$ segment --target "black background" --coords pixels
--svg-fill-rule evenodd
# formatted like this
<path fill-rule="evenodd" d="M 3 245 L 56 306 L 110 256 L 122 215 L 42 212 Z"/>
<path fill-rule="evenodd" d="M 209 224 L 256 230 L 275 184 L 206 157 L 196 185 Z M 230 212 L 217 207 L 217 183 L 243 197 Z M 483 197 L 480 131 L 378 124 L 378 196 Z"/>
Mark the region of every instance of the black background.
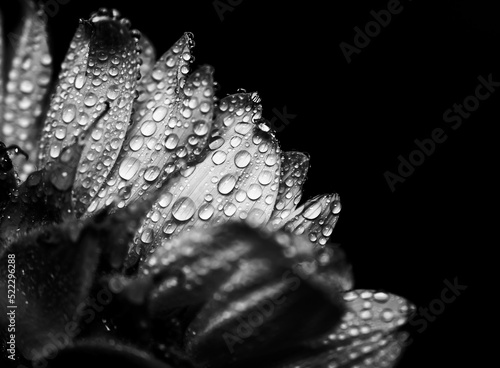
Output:
<path fill-rule="evenodd" d="M 413 335 L 414 341 L 401 361 L 400 367 L 439 367 L 472 364 L 479 367 L 487 349 L 483 332 L 493 318 L 486 296 L 478 291 L 487 269 L 484 261 L 493 242 L 486 242 L 481 235 L 488 229 L 487 212 L 493 197 L 486 191 L 494 176 L 495 167 L 487 162 L 494 158 L 493 127 L 499 117 L 500 91 L 494 93 L 455 131 L 442 119 L 445 111 L 474 93 L 480 75 L 500 82 L 499 57 L 500 23 L 493 3 L 468 0 L 431 2 L 402 0 L 403 10 L 358 54 L 348 64 L 338 45 L 342 42 L 353 44 L 354 26 L 362 28 L 372 19 L 370 12 L 387 8 L 388 1 L 344 1 L 324 3 L 314 2 L 294 3 L 287 1 L 218 1 L 232 7 L 220 19 L 212 1 L 93 1 L 72 0 L 57 10 L 49 22 L 56 65 L 61 61 L 80 18 L 101 7 L 115 7 L 154 42 L 159 56 L 187 30 L 195 34 L 195 65 L 210 64 L 215 67 L 215 77 L 220 86 L 219 98 L 242 88 L 261 94 L 265 118 L 273 119 L 273 108 L 297 116 L 277 135 L 284 150 L 300 150 L 310 153 L 312 160 L 304 197 L 335 191 L 341 195 L 343 209 L 332 239 L 344 246 L 354 267 L 357 288 L 383 289 L 405 297 L 422 307 L 427 307 L 442 294 L 445 279 L 467 285 L 467 289 L 422 331 Z M 448 137 L 404 183 L 397 183 L 392 193 L 383 175 L 387 170 L 397 174 L 399 154 L 407 158 L 416 147 L 413 140 L 430 138 L 435 127 L 444 129 Z M 12 27 L 15 17 L 7 16 L 8 26 Z"/>

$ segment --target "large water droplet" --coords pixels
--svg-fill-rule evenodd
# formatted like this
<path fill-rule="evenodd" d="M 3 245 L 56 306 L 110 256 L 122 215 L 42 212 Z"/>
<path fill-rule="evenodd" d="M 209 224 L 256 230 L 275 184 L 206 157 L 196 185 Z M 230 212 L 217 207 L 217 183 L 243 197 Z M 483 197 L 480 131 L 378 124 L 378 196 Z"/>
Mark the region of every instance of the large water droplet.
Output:
<path fill-rule="evenodd" d="M 65 138 L 66 136 L 67 129 L 66 126 L 60 125 L 58 126 L 57 126 L 55 130 L 55 134 L 54 134 L 56 138 L 61 140 Z"/>
<path fill-rule="evenodd" d="M 81 72 L 76 75 L 74 83 L 75 88 L 80 89 L 83 87 L 86 81 L 86 76 L 85 72 Z"/>
<path fill-rule="evenodd" d="M 257 184 L 254 184 L 250 185 L 247 191 L 247 196 L 252 200 L 256 200 L 261 197 L 262 193 L 262 188 Z"/>
<path fill-rule="evenodd" d="M 166 139 L 164 144 L 166 149 L 172 150 L 176 148 L 179 142 L 179 137 L 175 134 L 170 134 Z"/>
<path fill-rule="evenodd" d="M 106 94 L 107 98 L 111 100 L 115 100 L 119 95 L 120 90 L 118 85 L 113 85 L 109 87 L 107 92 Z"/>
<path fill-rule="evenodd" d="M 273 178 L 273 173 L 267 170 L 265 170 L 261 172 L 258 178 L 259 183 L 263 184 L 261 185 L 266 185 L 270 184 Z"/>
<path fill-rule="evenodd" d="M 221 151 L 216 151 L 212 156 L 212 162 L 213 160 L 214 164 L 219 165 L 225 162 L 227 156 L 225 152 Z"/>
<path fill-rule="evenodd" d="M 240 133 L 238 134 L 244 135 L 246 134 L 252 129 L 253 125 L 249 123 L 239 122 L 235 127 L 235 132 Z"/>
<path fill-rule="evenodd" d="M 90 92 L 85 96 L 84 100 L 84 104 L 89 107 L 90 107 L 94 106 L 97 102 L 97 97 L 94 93 Z"/>
<path fill-rule="evenodd" d="M 62 119 L 65 123 L 69 123 L 73 121 L 76 115 L 76 110 L 77 112 L 76 106 L 73 104 L 67 104 L 63 107 L 62 114 Z"/>
<path fill-rule="evenodd" d="M 381 313 L 380 317 L 382 321 L 386 322 L 390 322 L 394 319 L 395 315 L 394 313 L 391 309 L 385 308 Z"/>
<path fill-rule="evenodd" d="M 141 235 L 141 241 L 145 243 L 151 243 L 153 240 L 153 236 L 154 234 L 153 229 L 150 228 L 146 228 Z"/>
<path fill-rule="evenodd" d="M 172 216 L 179 221 L 186 221 L 190 219 L 193 215 L 195 213 L 196 207 L 193 201 L 188 197 L 181 197 L 176 201 L 172 207 Z"/>
<path fill-rule="evenodd" d="M 147 169 L 144 174 L 144 179 L 149 182 L 151 182 L 157 179 L 161 171 L 159 167 L 155 166 L 152 166 Z"/>
<path fill-rule="evenodd" d="M 154 111 L 152 115 L 153 120 L 157 122 L 162 121 L 165 117 L 168 111 L 168 109 L 164 106 L 158 106 Z"/>
<path fill-rule="evenodd" d="M 154 121 L 148 120 L 149 121 L 145 121 L 141 126 L 140 130 L 143 135 L 147 137 L 148 137 L 154 134 L 156 130 L 156 124 Z"/>
<path fill-rule="evenodd" d="M 229 217 L 233 216 L 236 212 L 237 208 L 233 203 L 229 202 L 224 205 L 223 210 L 224 214 Z"/>
<path fill-rule="evenodd" d="M 302 215 L 303 217 L 307 219 L 312 220 L 316 219 L 320 214 L 322 210 L 321 201 L 316 201 L 308 206 L 304 211 Z"/>
<path fill-rule="evenodd" d="M 170 204 L 173 198 L 173 196 L 170 192 L 166 192 L 168 193 L 163 194 L 159 200 L 158 203 L 160 206 L 160 207 L 165 208 Z"/>
<path fill-rule="evenodd" d="M 198 214 L 200 219 L 205 220 L 205 221 L 209 219 L 210 219 L 213 214 L 215 209 L 214 208 L 211 204 L 207 203 L 201 206 Z"/>
<path fill-rule="evenodd" d="M 218 191 L 222 194 L 228 194 L 233 190 L 235 186 L 237 181 L 236 177 L 230 174 L 227 174 L 219 181 L 218 186 Z"/>
<path fill-rule="evenodd" d="M 130 140 L 129 145 L 130 149 L 133 151 L 138 151 L 142 146 L 144 142 L 144 138 L 141 136 L 135 136 Z"/>
<path fill-rule="evenodd" d="M 139 169 L 140 169 L 141 163 L 138 159 L 131 157 L 126 157 L 122 162 L 119 168 L 119 175 L 125 180 L 129 180 L 134 176 L 135 176 Z"/>
<path fill-rule="evenodd" d="M 245 168 L 250 162 L 252 157 L 250 153 L 249 152 L 245 150 L 240 150 L 235 156 L 234 161 L 236 166 L 240 168 Z"/>

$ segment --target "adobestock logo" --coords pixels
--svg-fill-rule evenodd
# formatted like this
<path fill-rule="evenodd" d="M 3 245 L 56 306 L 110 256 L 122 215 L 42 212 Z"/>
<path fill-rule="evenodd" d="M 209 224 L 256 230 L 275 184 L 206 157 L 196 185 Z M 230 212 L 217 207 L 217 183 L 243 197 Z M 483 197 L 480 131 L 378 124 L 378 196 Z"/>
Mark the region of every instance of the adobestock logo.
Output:
<path fill-rule="evenodd" d="M 481 75 L 477 77 L 478 83 L 474 91 L 474 93 L 464 98 L 462 103 L 457 103 L 453 104 L 452 108 L 446 110 L 443 114 L 443 120 L 446 124 L 445 129 L 439 127 L 432 130 L 430 138 L 416 139 L 414 141 L 416 148 L 405 156 L 401 155 L 397 156 L 398 164 L 396 172 L 384 171 L 384 177 L 392 193 L 396 190 L 396 184 L 403 183 L 415 172 L 417 167 L 421 166 L 436 150 L 437 145 L 444 142 L 448 139 L 448 135 L 444 129 L 457 130 L 462 124 L 464 120 L 470 118 L 471 114 L 478 109 L 482 101 L 487 100 L 495 91 L 497 87 L 500 87 L 500 82 L 494 81 L 491 72 L 486 78 Z"/>
<path fill-rule="evenodd" d="M 461 295 L 463 291 L 467 289 L 467 285 L 459 284 L 457 276 L 452 282 L 445 279 L 443 282 L 445 287 L 441 292 L 440 297 L 432 300 L 427 307 L 420 307 L 417 313 L 409 319 L 409 324 L 414 327 L 418 327 L 417 332 L 422 333 L 427 329 L 430 323 L 435 321 L 437 317 L 443 313 L 448 305 L 456 301 L 457 297 Z"/>
<path fill-rule="evenodd" d="M 389 25 L 394 15 L 400 14 L 404 8 L 400 1 L 401 0 L 389 0 L 385 9 L 379 10 L 380 11 L 371 10 L 370 13 L 372 20 L 368 21 L 362 29 L 358 26 L 354 27 L 355 34 L 353 40 L 353 45 L 346 42 L 341 42 L 339 46 L 348 64 L 351 63 L 353 54 L 358 54 L 371 43 L 372 40 L 380 34 L 381 30 Z"/>

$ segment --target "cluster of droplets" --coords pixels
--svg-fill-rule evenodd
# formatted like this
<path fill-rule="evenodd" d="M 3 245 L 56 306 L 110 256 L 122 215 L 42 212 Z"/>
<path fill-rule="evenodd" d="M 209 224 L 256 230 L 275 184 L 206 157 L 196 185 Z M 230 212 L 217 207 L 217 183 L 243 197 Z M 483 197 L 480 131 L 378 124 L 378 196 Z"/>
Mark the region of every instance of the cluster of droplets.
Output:
<path fill-rule="evenodd" d="M 71 144 L 78 135 L 97 119 L 108 102 L 111 108 L 92 130 L 91 137 L 82 154 L 74 186 L 74 196 L 78 201 L 76 206 L 80 213 L 87 207 L 115 163 L 128 127 L 139 71 L 139 59 L 138 32 L 129 29 L 129 21 L 103 10 L 91 17 L 90 21 L 82 21 L 71 43 L 60 73 L 58 86 L 47 115 L 38 158 L 41 166 L 58 158 L 63 148 Z M 114 44 L 109 45 L 111 38 Z"/>
<path fill-rule="evenodd" d="M 345 293 L 343 297 L 347 307 L 347 311 L 342 318 L 341 323 L 324 339 L 312 345 L 323 351 L 313 358 L 313 361 L 328 362 L 328 367 L 341 367 L 348 363 L 357 362 L 355 366 L 361 368 L 376 367 L 392 367 L 405 343 L 408 334 L 396 330 L 406 322 L 407 316 L 413 312 L 414 307 L 401 297 L 379 291 L 369 290 L 354 290 Z"/>
<path fill-rule="evenodd" d="M 329 238 L 332 233 L 338 219 L 341 208 L 340 198 L 338 194 L 329 194 L 327 195 L 320 195 L 311 199 L 291 212 L 290 219 L 285 225 L 285 229 L 299 235 L 307 234 L 311 242 L 318 244 L 322 246 L 326 244 Z"/>
<path fill-rule="evenodd" d="M 158 189 L 169 178 L 180 170 L 184 170 L 190 164 L 197 162 L 207 143 L 212 128 L 214 91 L 213 72 L 212 68 L 207 66 L 200 68 L 186 77 L 192 57 L 190 51 L 192 47 L 192 39 L 190 34 L 185 34 L 176 44 L 159 59 L 148 76 L 141 81 L 139 88 L 144 91 L 139 97 L 136 111 L 119 157 L 115 166 L 96 198 L 87 210 L 89 214 L 105 206 L 113 205 L 115 200 L 117 208 L 122 208 L 144 194 Z"/>
<path fill-rule="evenodd" d="M 36 123 L 43 111 L 44 98 L 51 78 L 51 67 L 52 59 L 49 53 L 45 24 L 31 2 L 25 2 L 25 15 L 19 36 L 15 45 L 15 51 L 8 75 L 5 98 L 0 108 L 2 125 L 2 129 L 0 133 L 1 138 L 7 145 L 16 144 L 23 147 L 30 157 L 36 157 L 36 152 L 38 148 L 38 139 Z M 20 179 L 25 180 L 28 174 L 35 170 L 34 161 L 27 161 L 24 157 L 13 158 Z"/>
<path fill-rule="evenodd" d="M 146 255 L 154 250 L 161 242 L 193 227 L 205 228 L 234 219 L 244 220 L 256 226 L 265 224 L 270 217 L 277 196 L 279 184 L 280 150 L 274 138 L 258 128 L 256 123 L 261 117 L 261 107 L 252 103 L 248 94 L 238 94 L 221 99 L 205 159 L 203 163 L 181 170 L 178 180 L 167 183 L 162 190 L 162 195 L 148 215 L 135 240 L 135 247 L 131 250 L 137 254 L 144 250 Z"/>
<path fill-rule="evenodd" d="M 309 235 L 309 241 L 324 246 L 332 232 L 340 211 L 339 195 L 325 195 L 314 198 L 297 208 L 301 198 L 301 189 L 306 177 L 309 158 L 300 152 L 281 152 L 268 124 L 261 118 L 260 97 L 255 93 L 249 94 L 244 91 L 224 98 L 215 109 L 213 69 L 205 65 L 189 75 L 189 64 L 194 60 L 191 51 L 194 44 L 192 35 L 187 33 L 156 62 L 152 46 L 134 30 L 130 30 L 130 24 L 115 11 L 102 9 L 86 21 L 82 21 L 71 43 L 60 73 L 58 85 L 47 116 L 38 157 L 40 165 L 46 166 L 53 177 L 50 183 L 59 190 L 68 191 L 74 176 L 73 199 L 77 216 L 89 217 L 104 207 L 122 208 L 151 193 L 162 192 L 139 230 L 131 247 L 131 254 L 146 256 L 163 242 L 195 226 L 204 228 L 231 220 L 243 220 L 255 226 L 266 225 L 274 230 L 283 227 L 292 233 Z M 90 132 L 78 163 L 72 163 L 76 169 L 65 167 L 61 155 L 85 130 Z M 139 69 L 145 76 L 138 83 Z M 38 182 L 35 175 L 29 182 Z"/>

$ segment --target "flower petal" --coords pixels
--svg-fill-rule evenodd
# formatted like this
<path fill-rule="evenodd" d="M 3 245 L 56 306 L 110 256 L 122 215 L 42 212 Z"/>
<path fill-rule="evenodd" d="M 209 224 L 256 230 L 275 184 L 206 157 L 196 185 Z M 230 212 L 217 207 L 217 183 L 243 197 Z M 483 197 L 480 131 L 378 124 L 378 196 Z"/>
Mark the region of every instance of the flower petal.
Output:
<path fill-rule="evenodd" d="M 141 78 L 138 84 L 137 88 L 140 94 L 142 88 L 146 83 L 147 78 L 151 73 L 155 65 L 156 61 L 156 51 L 153 45 L 149 39 L 143 34 L 141 34 L 141 38 L 139 40 L 139 46 L 141 50 L 140 57 L 140 70 Z"/>
<path fill-rule="evenodd" d="M 91 144 L 87 145 L 83 151 L 76 178 L 73 193 L 76 202 L 75 207 L 78 213 L 82 213 L 96 194 L 117 158 L 129 123 L 139 68 L 139 58 L 137 48 L 137 33 L 130 30 L 129 21 L 122 18 L 114 11 L 110 12 L 104 9 L 92 15 L 89 21 L 82 21 L 71 44 L 60 74 L 57 89 L 46 120 L 42 140 L 39 161 L 42 166 L 59 157 L 62 148 L 70 144 L 72 138 L 91 123 L 105 106 L 105 102 L 110 103 L 111 108 L 93 130 Z"/>
<path fill-rule="evenodd" d="M 324 259 L 321 265 L 315 264 L 313 245 L 306 240 L 286 233 L 271 233 L 253 228 L 241 222 L 233 222 L 205 230 L 197 229 L 176 238 L 157 249 L 144 268 L 142 273 L 154 279 L 155 285 L 149 294 L 149 307 L 155 338 L 160 343 L 178 343 L 184 339 L 188 353 L 201 366 L 223 366 L 227 362 L 275 352 L 285 347 L 298 346 L 309 339 L 317 339 L 329 330 L 330 323 L 336 324 L 344 311 L 338 288 L 321 276 L 322 271 L 334 272 L 344 266 L 341 259 Z M 195 315 L 181 312 L 190 307 L 197 311 Z M 174 337 L 188 326 L 183 339 Z M 254 325 L 255 318 L 261 320 Z"/>
<path fill-rule="evenodd" d="M 3 16 L 1 10 L 0 11 L 0 122 L 3 115 L 3 108 L 4 92 L 5 94 L 4 87 L 4 58 L 5 50 L 4 46 L 3 29 Z"/>
<path fill-rule="evenodd" d="M 255 226 L 268 222 L 278 191 L 279 169 L 279 147 L 273 136 L 259 129 L 255 122 L 260 116 L 260 106 L 254 105 L 251 94 L 239 94 L 224 98 L 220 103 L 219 112 L 215 124 L 221 130 L 216 130 L 209 145 L 209 151 L 204 162 L 183 170 L 178 180 L 169 182 L 162 190 L 163 195 L 153 207 L 134 241 L 136 246 L 132 251 L 144 252 L 144 257 L 160 244 L 163 239 L 169 239 L 194 227 L 206 228 L 235 219 L 244 219 Z"/>
<path fill-rule="evenodd" d="M 94 338 L 76 342 L 76 343 L 69 346 L 65 346 L 51 359 L 48 357 L 39 357 L 40 365 L 45 361 L 50 361 L 50 368 L 65 368 L 69 367 L 76 368 L 87 368 L 94 365 L 99 362 L 98 366 L 103 367 L 138 368 L 172 368 L 172 366 L 159 361 L 150 353 L 129 345 L 120 343 L 112 339 L 107 340 L 105 339 Z"/>
<path fill-rule="evenodd" d="M 1 134 L 4 138 L 5 145 L 18 144 L 26 151 L 31 159 L 28 161 L 23 158 L 13 158 L 20 178 L 24 181 L 29 173 L 34 171 L 40 131 L 38 123 L 43 110 L 44 103 L 52 72 L 52 61 L 48 47 L 46 25 L 41 15 L 41 9 L 36 10 L 33 1 L 23 1 L 25 13 L 17 42 L 6 85 L 6 91 L 1 119 L 3 124 Z"/>
<path fill-rule="evenodd" d="M 287 221 L 291 219 L 292 212 L 300 201 L 302 194 L 302 187 L 306 179 L 307 173 L 309 166 L 309 156 L 300 152 L 283 152 L 281 159 L 281 169 L 279 190 L 275 206 L 268 225 L 272 229 L 277 229 L 284 225 Z"/>
<path fill-rule="evenodd" d="M 63 149 L 60 156 L 54 161 L 50 162 L 42 169 L 30 174 L 17 190 L 13 191 L 7 204 L 0 215 L 0 250 L 17 237 L 22 236 L 33 230 L 43 226 L 61 222 L 65 219 L 74 218 L 71 194 L 79 162 L 86 143 L 90 138 L 90 130 L 81 132 L 75 143 Z"/>
<path fill-rule="evenodd" d="M 289 368 L 311 368 L 330 367 L 343 368 L 358 367 L 362 368 L 393 367 L 396 363 L 401 352 L 408 344 L 407 333 L 399 331 L 399 327 L 406 323 L 407 317 L 414 311 L 414 306 L 400 297 L 382 292 L 378 292 L 371 290 L 355 290 L 345 294 L 344 298 L 348 311 L 344 315 L 340 324 L 323 338 L 307 343 L 310 350 L 303 353 L 292 352 L 286 364 L 272 365 L 272 367 Z"/>
<path fill-rule="evenodd" d="M 34 232 L 11 245 L 8 253 L 3 255 L 1 260 L 2 264 L 7 264 L 8 257 L 13 254 L 15 258 L 16 284 L 16 315 L 22 317 L 16 319 L 16 347 L 20 353 L 29 359 L 33 358 L 33 354 L 51 342 L 51 336 L 65 333 L 65 327 L 76 315 L 77 308 L 86 298 L 92 284 L 93 276 L 98 264 L 99 252 L 96 241 L 98 238 L 91 233 L 82 233 L 80 224 L 75 222 L 62 225 L 47 227 L 38 232 Z M 7 267 L 1 267 L 0 272 L 1 276 L 0 289 L 1 312 L 0 323 L 6 326 L 7 307 Z"/>
<path fill-rule="evenodd" d="M 345 293 L 344 298 L 348 311 L 344 316 L 340 325 L 335 328 L 326 338 L 311 345 L 312 349 L 318 349 L 317 353 L 306 359 L 294 362 L 287 367 L 297 367 L 302 368 L 330 366 L 341 367 L 351 367 L 355 365 L 361 367 L 393 367 L 406 344 L 407 334 L 399 331 L 399 327 L 406 323 L 408 316 L 413 313 L 415 307 L 401 297 L 383 292 L 370 290 L 356 290 Z"/>
<path fill-rule="evenodd" d="M 9 154 L 10 149 L 17 149 L 14 147 L 6 147 L 4 143 L 0 141 L 0 216 L 2 216 L 6 205 L 10 200 L 12 196 L 18 187 L 18 180 L 17 173 L 15 172 L 11 158 Z"/>
<path fill-rule="evenodd" d="M 29 359 L 36 358 L 36 353 L 44 353 L 43 348 L 49 343 L 54 343 L 54 336 L 64 336 L 66 346 L 83 331 L 87 332 L 92 326 L 92 319 L 84 311 L 95 306 L 96 295 L 100 305 L 94 308 L 99 311 L 110 302 L 111 295 L 101 299 L 102 292 L 98 289 L 96 294 L 89 295 L 99 276 L 109 277 L 109 273 L 121 268 L 127 251 L 127 247 L 139 224 L 139 220 L 150 207 L 151 203 L 136 203 L 112 214 L 101 213 L 91 219 L 84 221 L 74 219 L 57 225 L 50 225 L 34 231 L 10 244 L 7 252 L 0 256 L 0 260 L 4 265 L 14 254 L 16 270 L 16 314 L 23 317 L 16 321 L 16 348 Z M 0 303 L 0 323 L 4 324 L 6 316 L 7 296 L 7 267 L 1 267 L 0 272 Z M 110 293 L 114 291 L 109 284 Z"/>
<path fill-rule="evenodd" d="M 162 71 L 162 76 L 174 81 L 174 85 L 163 82 L 165 89 L 157 92 L 138 113 L 141 117 L 134 115 L 135 122 L 129 130 L 121 153 L 108 179 L 95 200 L 89 208 L 87 216 L 97 209 L 110 204 L 115 200 L 120 208 L 137 199 L 146 193 L 157 190 L 165 180 L 187 165 L 199 161 L 199 156 L 207 144 L 212 125 L 213 115 L 213 88 L 212 67 L 205 66 L 192 73 L 184 83 L 181 76 L 182 55 L 176 55 L 179 63 L 167 71 Z M 163 69 L 168 64 L 163 57 L 158 63 Z M 181 82 L 185 85 L 178 96 L 177 91 Z M 161 70 L 155 67 L 152 75 L 157 75 L 156 71 Z M 180 47 L 174 46 L 173 50 L 181 51 Z M 170 53 L 165 59 L 171 60 Z"/>
<path fill-rule="evenodd" d="M 285 230 L 290 231 L 298 235 L 306 234 L 310 241 L 321 246 L 326 244 L 338 220 L 338 218 L 341 208 L 339 194 L 330 194 L 328 195 L 319 195 L 309 200 L 290 214 L 289 218 L 292 218 L 284 226 Z"/>

